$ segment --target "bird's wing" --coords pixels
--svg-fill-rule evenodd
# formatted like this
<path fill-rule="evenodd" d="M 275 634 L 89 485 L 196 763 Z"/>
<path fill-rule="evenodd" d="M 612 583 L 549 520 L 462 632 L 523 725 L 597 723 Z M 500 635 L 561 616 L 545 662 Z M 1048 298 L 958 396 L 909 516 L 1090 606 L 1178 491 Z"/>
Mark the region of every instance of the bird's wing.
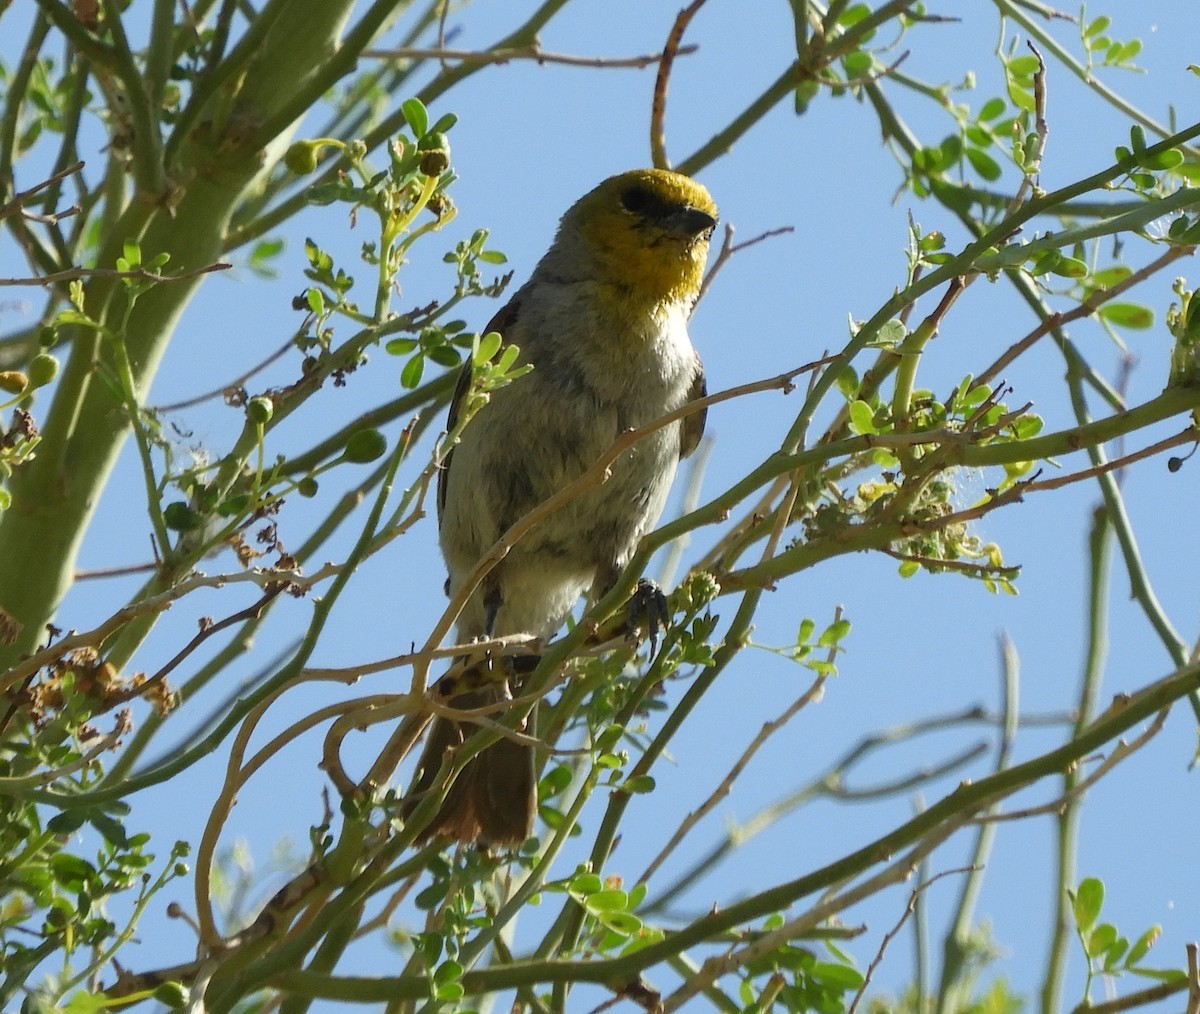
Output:
<path fill-rule="evenodd" d="M 461 368 L 455 390 L 450 403 L 447 422 L 447 432 L 453 431 L 458 422 L 460 405 L 470 388 L 472 380 L 472 363 L 468 360 Z M 508 337 L 519 315 L 519 301 L 520 297 L 519 293 L 495 314 L 482 333 L 498 332 L 504 339 Z M 449 472 L 453 456 L 453 447 L 445 453 L 438 475 L 437 494 L 437 504 L 439 524 L 444 512 Z"/>
<path fill-rule="evenodd" d="M 688 457 L 700 443 L 704 432 L 707 413 L 707 407 L 684 417 L 681 423 L 680 458 Z M 697 356 L 696 372 L 689 395 L 689 402 L 705 397 L 708 393 L 702 365 Z"/>

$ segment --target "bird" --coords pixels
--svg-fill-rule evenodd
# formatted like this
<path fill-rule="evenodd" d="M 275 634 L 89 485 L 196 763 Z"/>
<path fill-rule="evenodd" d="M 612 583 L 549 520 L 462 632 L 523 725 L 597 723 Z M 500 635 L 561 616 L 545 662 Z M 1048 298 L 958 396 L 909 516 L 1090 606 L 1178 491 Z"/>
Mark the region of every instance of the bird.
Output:
<path fill-rule="evenodd" d="M 706 394 L 704 370 L 687 331 L 688 320 L 700 293 L 711 235 L 718 222 L 718 210 L 706 187 L 684 175 L 664 169 L 634 169 L 606 179 L 571 206 L 562 217 L 553 241 L 525 283 L 493 318 L 484 333 L 498 332 L 532 370 L 489 396 L 444 459 L 437 490 L 440 547 L 448 570 L 447 595 L 454 596 L 484 554 L 512 524 L 584 473 L 625 431 L 648 424 Z M 517 633 L 548 640 L 585 593 L 592 602 L 612 589 L 641 541 L 663 512 L 678 463 L 698 446 L 706 416 L 699 410 L 645 436 L 613 463 L 607 481 L 580 494 L 519 540 L 470 595 L 457 620 L 457 643 Z M 517 846 L 531 836 L 536 814 L 536 757 L 533 747 L 503 737 L 468 761 L 451 785 L 436 815 L 417 837 L 418 844 L 437 836 L 485 846 Z M 404 807 L 408 816 L 432 788 L 447 751 L 463 743 L 478 726 L 435 717 Z M 510 698 L 516 680 L 511 664 L 503 678 L 452 697 L 455 708 L 477 708 Z M 448 429 L 454 430 L 472 377 L 467 363 L 450 406 Z"/>

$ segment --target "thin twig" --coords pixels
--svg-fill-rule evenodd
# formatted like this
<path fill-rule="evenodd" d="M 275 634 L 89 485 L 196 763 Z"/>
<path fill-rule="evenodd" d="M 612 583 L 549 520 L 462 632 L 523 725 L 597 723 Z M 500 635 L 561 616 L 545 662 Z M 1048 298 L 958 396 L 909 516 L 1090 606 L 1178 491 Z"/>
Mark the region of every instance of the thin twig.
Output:
<path fill-rule="evenodd" d="M 0 206 L 0 220 L 22 212 L 25 204 L 42 191 L 81 171 L 85 164 L 82 160 L 55 173 L 47 179 L 24 191 L 15 194 L 11 200 L 5 204 Z"/>
<path fill-rule="evenodd" d="M 102 268 L 74 267 L 42 276 L 21 278 L 0 278 L 0 286 L 49 286 L 60 282 L 88 278 L 137 279 L 159 283 L 185 281 L 205 274 L 230 269 L 232 264 L 225 262 L 217 262 L 200 268 L 171 275 L 166 275 L 144 269 L 122 270 Z"/>
<path fill-rule="evenodd" d="M 688 6 L 679 12 L 668 35 L 661 54 L 653 92 L 650 125 L 650 144 L 653 167 L 668 169 L 672 166 L 666 153 L 665 130 L 665 108 L 670 76 L 675 57 L 682 52 L 680 45 L 683 35 L 693 17 L 707 0 L 693 0 Z"/>
<path fill-rule="evenodd" d="M 919 898 L 926 890 L 939 880 L 949 876 L 971 872 L 978 867 L 969 866 L 943 871 L 918 885 L 911 893 L 907 904 L 898 922 L 884 937 L 876 954 L 868 966 L 861 984 L 846 1014 L 855 1014 L 862 998 L 884 956 L 887 948 L 914 912 Z"/>
<path fill-rule="evenodd" d="M 1144 732 L 1129 744 L 1120 739 L 1112 752 L 1092 773 L 1055 801 L 1043 805 L 1006 813 L 986 813 L 975 819 L 979 823 L 993 823 L 1022 820 L 1035 816 L 1060 813 L 1069 802 L 1081 795 L 1119 764 L 1140 749 L 1161 730 L 1169 711 L 1164 708 Z"/>
<path fill-rule="evenodd" d="M 261 362 L 224 385 L 199 395 L 176 402 L 152 407 L 152 411 L 163 413 L 181 410 L 215 398 L 223 397 L 227 391 L 241 387 L 256 374 L 265 369 L 282 357 L 290 350 L 296 347 L 294 338 L 289 338 L 283 345 Z"/>
<path fill-rule="evenodd" d="M 1138 991 L 1116 999 L 1094 1004 L 1086 1000 L 1074 1008 L 1069 1014 L 1115 1014 L 1140 1007 L 1146 1006 L 1185 991 L 1190 991 L 1190 983 L 1184 979 L 1173 982 L 1163 983 Z"/>
<path fill-rule="evenodd" d="M 1097 289 L 1070 311 L 1047 314 L 1040 324 L 1011 346 L 978 376 L 976 383 L 989 383 L 995 380 L 1003 370 L 1045 335 L 1073 321 L 1090 316 L 1105 303 L 1157 273 L 1174 261 L 1193 254 L 1196 248 L 1192 246 L 1172 246 L 1152 262 L 1134 272 L 1123 280 L 1107 288 Z"/>
<path fill-rule="evenodd" d="M 160 683 L 180 664 L 202 644 L 217 633 L 237 623 L 250 619 L 255 619 L 287 586 L 281 582 L 271 588 L 255 603 L 214 623 L 204 626 L 182 649 L 148 679 L 138 684 L 131 686 L 107 700 L 104 711 L 144 695 L 148 690 Z"/>
<path fill-rule="evenodd" d="M 463 50 L 440 48 L 425 48 L 369 49 L 362 52 L 361 57 L 391 60 L 409 60 L 436 59 L 440 61 L 456 61 L 466 64 L 504 64 L 514 60 L 529 60 L 542 64 L 555 64 L 591 68 L 642 68 L 661 62 L 663 54 L 651 54 L 628 57 L 594 57 L 547 52 L 536 43 L 528 46 L 486 51 Z M 693 53 L 699 48 L 693 45 L 679 49 L 679 56 Z"/>
<path fill-rule="evenodd" d="M 759 750 L 771 736 L 782 728 L 807 705 L 821 696 L 828 673 L 827 669 L 820 672 L 807 689 L 778 717 L 764 724 L 720 783 L 702 804 L 686 816 L 670 839 L 637 880 L 637 883 L 646 883 L 697 823 L 713 810 L 718 803 L 729 795 L 735 782 Z M 842 610 L 839 605 L 834 622 L 840 621 Z M 831 657 L 835 649 L 830 650 Z"/>
<path fill-rule="evenodd" d="M 1200 1014 L 1200 945 L 1194 942 L 1186 944 L 1188 987 L 1188 999 L 1185 1014 Z"/>
<path fill-rule="evenodd" d="M 132 716 L 128 709 L 124 709 L 117 714 L 113 728 L 110 732 L 88 740 L 83 744 L 86 749 L 81 755 L 63 766 L 23 776 L 0 778 L 0 793 L 10 796 L 24 790 L 46 786 L 59 779 L 88 767 L 103 753 L 116 747 L 123 736 L 128 734 L 133 728 Z"/>
<path fill-rule="evenodd" d="M 784 226 L 771 229 L 741 243 L 736 244 L 732 242 L 736 227 L 726 223 L 721 247 L 715 260 L 703 279 L 697 299 L 697 304 L 702 299 L 718 273 L 733 255 L 767 239 L 795 232 L 795 226 Z"/>

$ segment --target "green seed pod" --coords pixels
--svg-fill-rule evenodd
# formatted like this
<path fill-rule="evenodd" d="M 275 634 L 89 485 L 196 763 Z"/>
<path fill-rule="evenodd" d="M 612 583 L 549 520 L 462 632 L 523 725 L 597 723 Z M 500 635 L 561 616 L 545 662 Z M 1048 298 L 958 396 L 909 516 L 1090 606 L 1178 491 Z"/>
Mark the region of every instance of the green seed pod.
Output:
<path fill-rule="evenodd" d="M 317 495 L 319 487 L 317 480 L 311 476 L 306 476 L 297 483 L 297 492 L 303 497 L 308 498 L 312 498 Z"/>
<path fill-rule="evenodd" d="M 347 441 L 343 456 L 348 461 L 359 464 L 365 464 L 378 459 L 387 451 L 387 441 L 381 432 L 376 429 L 363 429 L 352 434 Z"/>
<path fill-rule="evenodd" d="M 204 523 L 204 519 L 186 503 L 181 501 L 174 501 L 166 506 L 163 512 L 164 521 L 168 529 L 179 532 L 193 531 L 201 527 Z"/>
<path fill-rule="evenodd" d="M 272 419 L 274 409 L 272 400 L 265 396 L 258 396 L 249 400 L 246 407 L 247 418 L 256 425 L 264 425 Z"/>
<path fill-rule="evenodd" d="M 290 171 L 297 175 L 305 175 L 314 171 L 317 165 L 317 157 L 322 145 L 317 142 L 309 140 L 302 140 L 293 143 L 287 150 L 284 157 L 284 161 Z"/>
<path fill-rule="evenodd" d="M 39 388 L 48 384 L 54 380 L 59 370 L 59 361 L 53 356 L 42 352 L 33 358 L 29 365 L 29 382 L 32 387 Z"/>
<path fill-rule="evenodd" d="M 170 981 L 161 984 L 154 989 L 152 997 L 170 1009 L 179 1009 L 184 1007 L 188 1004 L 190 997 L 188 989 L 180 983 L 175 981 Z"/>

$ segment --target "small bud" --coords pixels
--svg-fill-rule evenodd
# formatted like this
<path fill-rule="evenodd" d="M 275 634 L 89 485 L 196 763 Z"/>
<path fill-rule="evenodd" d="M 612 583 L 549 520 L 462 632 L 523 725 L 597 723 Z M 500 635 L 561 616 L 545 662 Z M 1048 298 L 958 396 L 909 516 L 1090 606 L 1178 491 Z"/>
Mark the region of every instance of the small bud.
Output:
<path fill-rule="evenodd" d="M 249 400 L 246 407 L 246 413 L 249 420 L 256 425 L 264 425 L 272 419 L 274 409 L 272 400 L 265 396 L 258 396 Z"/>
<path fill-rule="evenodd" d="M 317 495 L 319 487 L 318 482 L 311 476 L 306 476 L 297 483 L 297 492 L 303 497 L 308 498 L 312 498 Z"/>
<path fill-rule="evenodd" d="M 168 529 L 179 532 L 193 531 L 201 527 L 204 522 L 203 518 L 186 503 L 181 501 L 174 501 L 166 506 L 163 512 L 164 521 Z"/>
<path fill-rule="evenodd" d="M 450 144 L 444 133 L 432 132 L 422 137 L 418 143 L 418 150 L 422 153 L 419 165 L 420 170 L 424 175 L 433 177 L 441 175 L 450 165 Z"/>
<path fill-rule="evenodd" d="M 1174 473 L 1179 471 L 1183 464 L 1183 459 L 1177 456 L 1171 456 L 1168 460 L 1167 465 L 1169 472 Z"/>
<path fill-rule="evenodd" d="M 315 141 L 307 140 L 302 140 L 293 143 L 287 150 L 284 157 L 284 161 L 289 170 L 296 175 L 305 175 L 316 170 L 318 154 L 323 145 Z"/>
<path fill-rule="evenodd" d="M 188 1003 L 190 998 L 189 991 L 180 982 L 168 981 L 157 986 L 153 992 L 153 998 L 161 1003 L 169 1009 L 179 1009 L 185 1007 Z"/>
<path fill-rule="evenodd" d="M 25 373 L 17 370 L 0 371 L 0 391 L 16 395 L 26 390 L 29 385 L 29 378 Z"/>
<path fill-rule="evenodd" d="M 387 450 L 387 440 L 378 429 L 362 429 L 352 434 L 347 441 L 343 456 L 348 461 L 359 464 L 365 464 L 375 460 L 382 456 Z"/>
<path fill-rule="evenodd" d="M 39 388 L 48 384 L 54 380 L 59 370 L 59 361 L 53 356 L 42 352 L 33 358 L 29 365 L 29 382 L 31 387 Z"/>

